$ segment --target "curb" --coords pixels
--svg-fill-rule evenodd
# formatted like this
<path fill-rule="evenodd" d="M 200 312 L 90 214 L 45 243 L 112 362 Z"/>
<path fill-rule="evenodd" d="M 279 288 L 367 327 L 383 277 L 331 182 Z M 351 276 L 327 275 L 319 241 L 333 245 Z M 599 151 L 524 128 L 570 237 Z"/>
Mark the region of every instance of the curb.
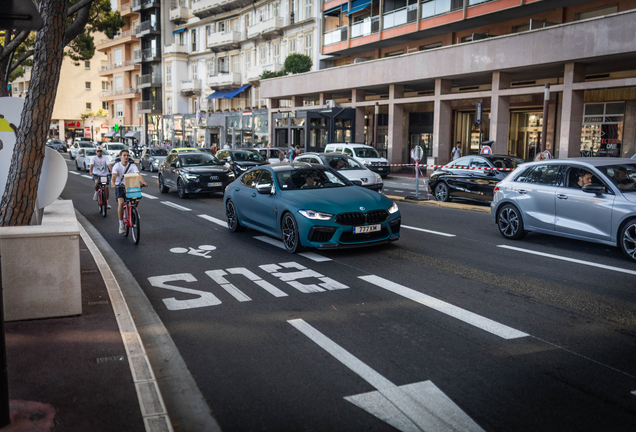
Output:
<path fill-rule="evenodd" d="M 427 200 L 419 201 L 407 199 L 399 196 L 384 195 L 394 201 L 405 202 L 418 205 L 425 205 L 429 206 L 456 209 L 475 212 L 486 213 L 491 213 L 490 207 L 478 207 L 466 204 L 455 203 L 449 202 L 441 202 L 433 200 Z"/>

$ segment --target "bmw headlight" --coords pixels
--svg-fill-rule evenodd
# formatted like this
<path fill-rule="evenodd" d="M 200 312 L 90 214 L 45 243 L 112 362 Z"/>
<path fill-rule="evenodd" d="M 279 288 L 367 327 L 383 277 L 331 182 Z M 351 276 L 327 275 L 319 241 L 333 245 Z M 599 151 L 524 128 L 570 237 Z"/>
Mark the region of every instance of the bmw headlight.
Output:
<path fill-rule="evenodd" d="M 374 173 L 376 178 L 376 183 L 382 183 L 382 178 L 380 174 L 376 173 Z"/>
<path fill-rule="evenodd" d="M 237 165 L 238 170 L 243 171 L 247 171 L 248 169 L 248 167 L 244 167 L 240 166 Z"/>
<path fill-rule="evenodd" d="M 184 174 L 184 177 L 188 180 L 197 180 L 199 176 L 198 175 L 192 174 L 186 173 L 188 174 Z"/>
<path fill-rule="evenodd" d="M 331 214 L 325 213 L 313 211 L 314 210 L 299 210 L 298 212 L 302 215 L 309 219 L 316 220 L 321 220 L 325 221 L 329 220 L 334 216 Z"/>
<path fill-rule="evenodd" d="M 398 207 L 396 203 L 393 203 L 393 204 L 388 210 L 389 213 L 392 214 L 396 213 L 398 211 Z"/>
<path fill-rule="evenodd" d="M 233 178 L 234 180 L 235 176 L 234 172 L 231 171 L 227 172 L 227 174 L 228 178 L 232 180 Z"/>

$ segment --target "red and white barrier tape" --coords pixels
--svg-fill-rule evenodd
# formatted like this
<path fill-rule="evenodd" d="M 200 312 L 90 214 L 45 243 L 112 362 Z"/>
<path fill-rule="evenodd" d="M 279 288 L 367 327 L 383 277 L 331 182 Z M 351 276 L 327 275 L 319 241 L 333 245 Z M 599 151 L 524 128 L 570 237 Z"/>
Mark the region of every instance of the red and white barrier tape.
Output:
<path fill-rule="evenodd" d="M 502 171 L 513 171 L 515 168 L 495 168 L 473 167 L 456 167 L 456 169 L 480 170 L 489 171 L 495 171 L 493 170 Z M 381 166 L 409 166 L 413 167 L 416 164 L 372 164 L 366 166 L 372 166 L 376 167 Z M 435 168 L 448 167 L 448 165 L 431 165 L 419 164 L 418 167 L 431 167 Z"/>

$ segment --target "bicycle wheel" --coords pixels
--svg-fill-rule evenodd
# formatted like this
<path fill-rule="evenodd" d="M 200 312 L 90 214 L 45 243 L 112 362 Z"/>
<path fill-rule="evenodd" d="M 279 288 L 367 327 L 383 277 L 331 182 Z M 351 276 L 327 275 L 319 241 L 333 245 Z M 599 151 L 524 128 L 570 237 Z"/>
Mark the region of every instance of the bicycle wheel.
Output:
<path fill-rule="evenodd" d="M 132 211 L 132 236 L 134 244 L 138 244 L 140 239 L 140 221 L 138 212 L 136 208 L 132 208 L 131 213 Z"/>
<path fill-rule="evenodd" d="M 100 188 L 98 192 L 98 201 L 100 210 L 100 214 L 104 217 L 106 217 L 107 213 L 107 206 L 104 194 L 104 190 Z"/>
<path fill-rule="evenodd" d="M 129 206 L 127 205 L 124 206 L 124 211 L 123 218 L 125 226 L 125 231 L 124 236 L 128 238 L 129 232 L 128 210 Z"/>

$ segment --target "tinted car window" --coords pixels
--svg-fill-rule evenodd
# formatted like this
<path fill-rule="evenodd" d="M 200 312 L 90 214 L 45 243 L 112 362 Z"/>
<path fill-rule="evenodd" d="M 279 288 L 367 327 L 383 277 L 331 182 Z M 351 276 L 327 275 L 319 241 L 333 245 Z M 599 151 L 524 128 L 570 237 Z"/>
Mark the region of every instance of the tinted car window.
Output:
<path fill-rule="evenodd" d="M 271 172 L 267 170 L 263 170 L 262 174 L 258 182 L 259 185 L 268 184 L 272 184 L 273 182 L 272 176 Z"/>
<path fill-rule="evenodd" d="M 167 156 L 168 154 L 168 150 L 163 148 L 159 148 L 161 149 L 152 149 L 150 153 L 153 156 Z"/>
<path fill-rule="evenodd" d="M 520 158 L 508 157 L 487 157 L 486 159 L 496 168 L 510 168 L 514 169 L 520 164 L 526 161 Z"/>
<path fill-rule="evenodd" d="M 490 168 L 490 166 L 486 160 L 481 158 L 472 158 L 470 163 L 470 167 L 473 168 Z"/>
<path fill-rule="evenodd" d="M 348 186 L 352 184 L 345 179 L 322 167 L 308 167 L 306 168 L 280 171 L 276 172 L 277 179 L 282 190 L 314 189 L 333 188 Z"/>
<path fill-rule="evenodd" d="M 179 157 L 181 164 L 181 166 L 185 167 L 202 166 L 212 166 L 221 165 L 217 158 L 207 153 L 187 153 Z"/>
<path fill-rule="evenodd" d="M 373 148 L 367 148 L 362 147 L 358 148 L 354 148 L 354 149 L 356 156 L 364 158 L 380 158 L 380 156 L 378 152 Z M 346 153 L 349 154 L 351 153 Z"/>
<path fill-rule="evenodd" d="M 537 184 L 548 185 L 553 186 L 557 184 L 558 180 L 558 174 L 561 167 L 560 165 L 549 164 L 551 165 L 542 165 L 536 166 L 530 170 L 523 180 L 519 179 L 517 181 L 523 181 L 527 183 L 532 183 Z"/>
<path fill-rule="evenodd" d="M 626 164 L 622 164 L 598 167 L 599 170 L 619 189 L 623 192 L 636 192 L 636 163 L 628 163 Z"/>
<path fill-rule="evenodd" d="M 234 161 L 238 161 L 240 162 L 244 161 L 257 162 L 263 162 L 264 158 L 256 151 L 244 150 L 240 150 L 232 152 L 232 157 Z"/>
<path fill-rule="evenodd" d="M 348 155 L 353 156 L 353 155 L 352 151 L 348 148 L 344 148 L 344 153 Z"/>
<path fill-rule="evenodd" d="M 364 170 L 365 168 L 359 163 L 353 159 L 347 157 L 339 156 L 330 156 L 332 155 L 323 157 L 325 164 L 333 169 L 340 170 Z"/>
<path fill-rule="evenodd" d="M 92 143 L 88 142 L 80 142 L 78 143 L 79 147 L 84 148 L 90 148 L 94 147 Z"/>
<path fill-rule="evenodd" d="M 468 167 L 470 163 L 471 159 L 470 157 L 463 157 L 449 164 L 448 163 L 448 167 L 453 168 L 459 168 Z"/>
<path fill-rule="evenodd" d="M 263 170 L 254 170 L 249 172 L 248 172 L 242 176 L 241 181 L 242 184 L 253 189 L 256 185 L 259 177 L 262 171 Z"/>
<path fill-rule="evenodd" d="M 177 154 L 170 154 L 165 160 L 164 162 L 169 166 L 171 163 L 175 162 L 176 158 L 177 158 Z"/>

